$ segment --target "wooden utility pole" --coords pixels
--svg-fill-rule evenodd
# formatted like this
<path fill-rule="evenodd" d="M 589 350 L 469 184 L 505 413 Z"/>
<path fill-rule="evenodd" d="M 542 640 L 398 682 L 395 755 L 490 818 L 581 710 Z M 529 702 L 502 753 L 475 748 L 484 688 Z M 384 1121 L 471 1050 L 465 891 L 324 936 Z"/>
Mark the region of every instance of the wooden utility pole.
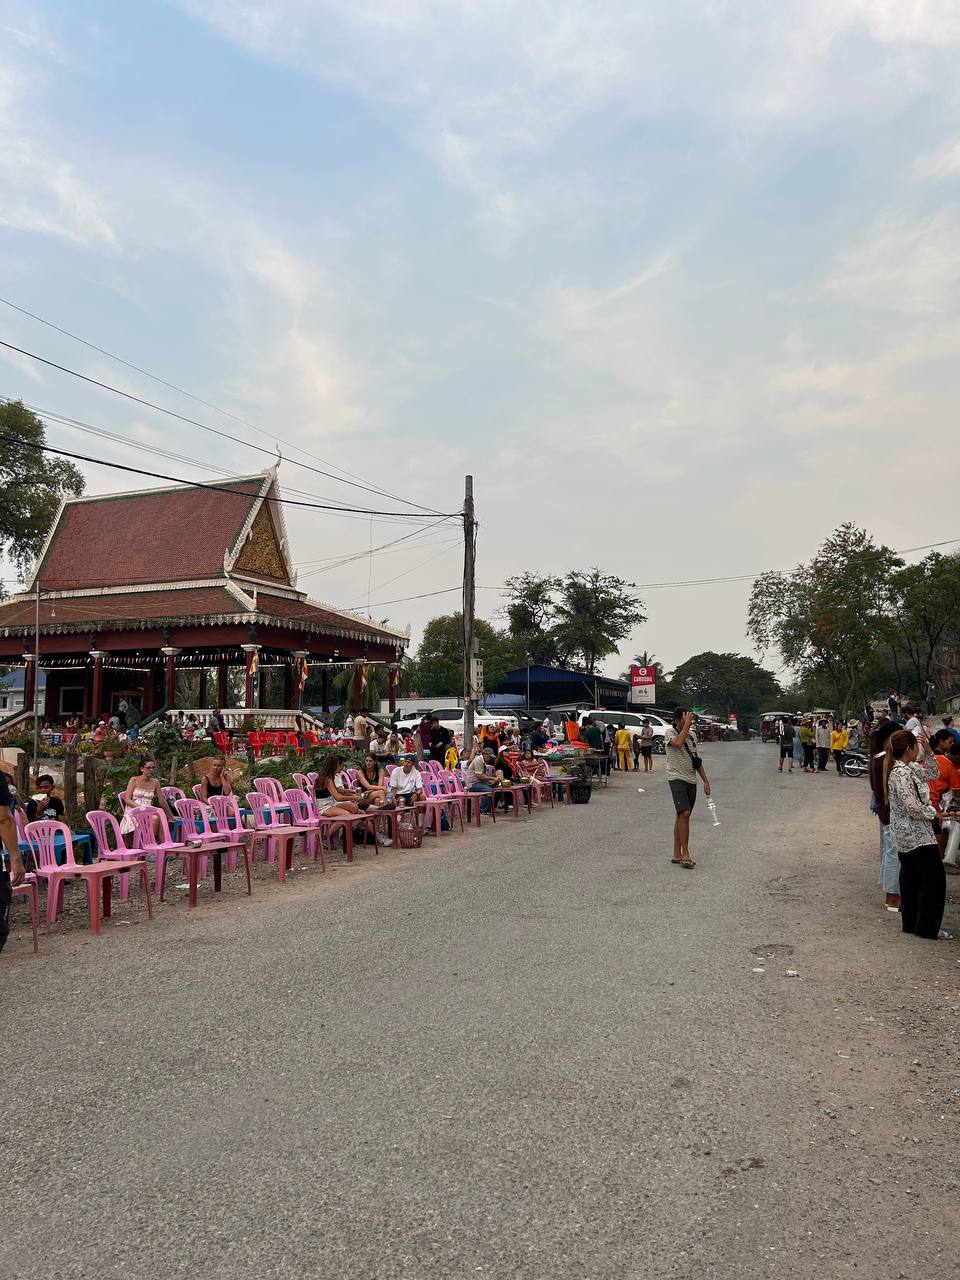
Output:
<path fill-rule="evenodd" d="M 473 661 L 475 654 L 474 625 L 475 607 L 475 570 L 476 530 L 473 489 L 473 477 L 469 475 L 465 477 L 465 497 L 463 513 L 464 539 L 463 604 L 464 646 L 464 716 L 463 749 L 469 752 L 473 741 L 476 694 L 473 682 Z"/>

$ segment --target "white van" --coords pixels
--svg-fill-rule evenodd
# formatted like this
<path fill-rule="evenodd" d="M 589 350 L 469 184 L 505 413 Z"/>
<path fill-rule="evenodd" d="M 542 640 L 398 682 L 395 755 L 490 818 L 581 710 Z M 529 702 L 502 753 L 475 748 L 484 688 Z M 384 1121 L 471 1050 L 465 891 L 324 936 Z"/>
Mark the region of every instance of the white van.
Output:
<path fill-rule="evenodd" d="M 625 711 L 602 709 L 580 711 L 576 718 L 580 727 L 588 717 L 600 724 L 607 725 L 612 724 L 615 729 L 622 723 L 632 736 L 642 734 L 644 718 L 648 719 L 654 734 L 653 748 L 655 753 L 664 754 L 667 734 L 673 735 L 673 726 L 661 717 L 653 713 L 640 713 L 633 711 Z"/>
<path fill-rule="evenodd" d="M 450 730 L 453 734 L 458 746 L 462 745 L 464 718 L 464 709 L 460 707 L 446 706 L 431 709 L 427 714 L 438 719 L 441 726 Z M 509 712 L 495 714 L 488 711 L 477 709 L 474 716 L 475 729 L 483 725 L 497 726 L 503 723 L 508 727 L 516 730 L 520 727 L 517 717 Z M 397 723 L 398 732 L 404 734 L 412 734 L 419 725 L 424 712 L 415 716 L 401 718 Z"/>

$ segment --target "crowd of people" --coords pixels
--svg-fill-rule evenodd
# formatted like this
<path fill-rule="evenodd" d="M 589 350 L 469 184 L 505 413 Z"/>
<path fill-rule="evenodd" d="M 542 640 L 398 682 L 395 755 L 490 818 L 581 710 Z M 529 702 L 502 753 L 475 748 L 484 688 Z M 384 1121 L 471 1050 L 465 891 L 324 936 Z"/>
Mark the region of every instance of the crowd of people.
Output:
<path fill-rule="evenodd" d="M 915 704 L 907 703 L 898 708 L 905 720 L 883 715 L 874 726 L 870 741 L 871 808 L 878 818 L 880 833 L 880 882 L 888 911 L 900 913 L 903 932 L 931 940 L 950 937 L 941 928 L 946 892 L 946 867 L 956 865 L 956 847 L 960 837 L 960 734 L 951 716 L 944 716 L 942 727 L 931 732 L 928 722 Z"/>

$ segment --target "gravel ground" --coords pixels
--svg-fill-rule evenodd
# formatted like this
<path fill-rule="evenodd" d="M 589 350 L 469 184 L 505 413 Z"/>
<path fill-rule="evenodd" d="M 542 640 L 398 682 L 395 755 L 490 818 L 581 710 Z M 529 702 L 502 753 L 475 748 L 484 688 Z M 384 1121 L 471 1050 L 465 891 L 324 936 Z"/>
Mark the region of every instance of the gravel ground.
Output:
<path fill-rule="evenodd" d="M 699 809 L 694 821 L 695 872 L 669 866 L 672 810 L 658 758 L 654 780 L 619 775 L 586 806 L 561 809 L 428 843 L 422 851 L 363 851 L 358 866 L 258 879 L 252 901 L 230 877 L 223 898 L 191 912 L 177 899 L 142 923 L 133 902 L 91 940 L 77 918 L 33 956 L 21 926 L 2 962 L 6 1038 L 0 1054 L 6 1088 L 4 1273 L 32 1277 L 512 1277 L 549 1278 L 914 1276 L 958 1273 L 957 1021 L 960 946 L 903 939 L 879 892 L 876 826 L 862 779 L 777 774 L 773 749 L 752 743 L 706 746 L 722 827 Z M 947 922 L 960 927 L 956 881 L 951 882 Z"/>

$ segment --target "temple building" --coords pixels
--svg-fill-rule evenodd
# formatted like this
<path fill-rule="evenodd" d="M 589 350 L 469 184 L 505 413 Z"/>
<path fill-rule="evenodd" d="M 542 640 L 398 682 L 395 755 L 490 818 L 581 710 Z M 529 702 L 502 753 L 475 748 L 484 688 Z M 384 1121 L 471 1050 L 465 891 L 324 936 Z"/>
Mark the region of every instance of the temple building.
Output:
<path fill-rule="evenodd" d="M 276 468 L 248 478 L 65 500 L 24 592 L 0 603 L 0 665 L 25 668 L 24 709 L 33 708 L 38 628 L 40 665 L 46 681 L 39 714 L 54 723 L 75 715 L 90 719 L 115 709 L 121 698 L 136 703 L 144 717 L 177 708 L 178 673 L 193 672 L 194 680 L 178 682 L 195 690 L 194 708 L 267 709 L 268 702 L 292 720 L 308 673 L 323 675 L 323 706 L 329 707 L 329 673 L 353 666 L 354 705 L 360 704 L 367 671 L 372 663 L 389 666 L 391 703 L 395 695 L 398 665 L 410 635 L 375 624 L 368 618 L 309 599 L 298 587 L 289 552 Z"/>

